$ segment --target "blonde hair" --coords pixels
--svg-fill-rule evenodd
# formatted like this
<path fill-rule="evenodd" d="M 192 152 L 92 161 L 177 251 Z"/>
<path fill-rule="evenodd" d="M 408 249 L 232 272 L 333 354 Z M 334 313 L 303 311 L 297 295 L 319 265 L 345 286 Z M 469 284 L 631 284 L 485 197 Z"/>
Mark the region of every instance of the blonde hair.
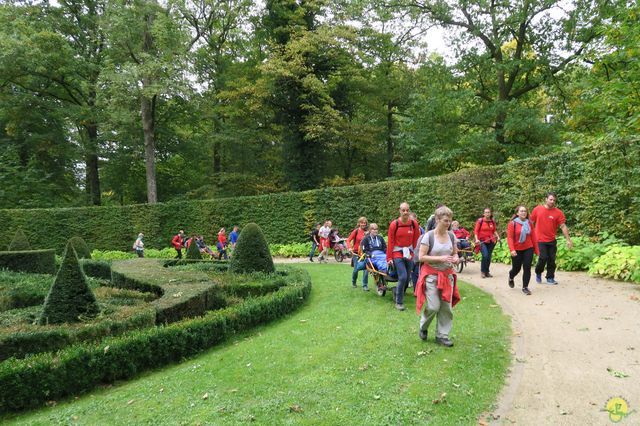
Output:
<path fill-rule="evenodd" d="M 441 217 L 447 216 L 451 219 L 453 218 L 453 214 L 452 210 L 445 206 L 444 206 L 437 208 L 435 211 L 435 216 L 436 220 L 439 220 L 443 218 Z"/>

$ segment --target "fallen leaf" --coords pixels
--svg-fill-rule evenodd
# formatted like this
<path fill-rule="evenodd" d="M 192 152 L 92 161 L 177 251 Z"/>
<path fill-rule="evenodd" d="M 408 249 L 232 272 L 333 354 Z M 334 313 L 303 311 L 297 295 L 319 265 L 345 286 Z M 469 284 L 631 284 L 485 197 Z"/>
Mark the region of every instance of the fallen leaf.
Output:
<path fill-rule="evenodd" d="M 427 354 L 427 352 L 425 351 L 419 351 L 417 354 L 417 356 L 423 356 Z"/>
<path fill-rule="evenodd" d="M 179 292 L 172 295 L 175 298 L 179 298 L 181 297 L 183 293 L 181 292 Z"/>
<path fill-rule="evenodd" d="M 365 371 L 370 367 L 369 364 L 365 363 L 365 364 L 359 367 L 358 370 L 361 371 Z"/>
<path fill-rule="evenodd" d="M 434 403 L 432 404 L 437 404 L 445 402 L 445 401 L 447 394 L 446 392 L 443 392 L 438 399 L 434 399 L 432 402 Z"/>
<path fill-rule="evenodd" d="M 301 319 L 300 321 L 301 323 L 305 323 L 309 320 L 303 319 Z"/>
<path fill-rule="evenodd" d="M 460 388 L 460 385 L 455 383 L 451 384 L 456 388 Z"/>
<path fill-rule="evenodd" d="M 500 305 L 492 304 L 488 306 L 491 308 L 495 308 L 499 306 Z"/>
<path fill-rule="evenodd" d="M 380 400 L 381 398 L 381 396 L 379 395 L 375 395 L 372 397 L 376 400 Z"/>
<path fill-rule="evenodd" d="M 607 371 L 615 377 L 620 378 L 624 378 L 629 377 L 629 375 L 623 372 L 613 370 L 612 368 L 607 368 Z"/>
<path fill-rule="evenodd" d="M 106 354 L 108 351 L 110 347 L 109 345 L 108 345 L 104 347 L 103 352 Z"/>
<path fill-rule="evenodd" d="M 128 401 L 127 404 L 127 405 L 131 405 L 133 402 L 134 404 L 134 401 L 136 400 L 132 399 Z"/>
<path fill-rule="evenodd" d="M 232 389 L 231 389 L 227 392 L 231 393 L 235 393 L 238 392 L 238 389 L 236 388 Z"/>
<path fill-rule="evenodd" d="M 160 388 L 159 391 L 160 393 L 164 392 L 164 388 Z"/>
<path fill-rule="evenodd" d="M 246 367 L 251 367 L 251 365 L 253 364 L 250 363 L 246 364 Z"/>
<path fill-rule="evenodd" d="M 207 400 L 209 398 L 209 394 L 207 393 L 205 393 L 202 397 L 203 400 Z"/>
<path fill-rule="evenodd" d="M 638 296 L 632 295 L 631 294 L 630 299 L 636 301 L 640 301 L 640 298 Z"/>
<path fill-rule="evenodd" d="M 289 406 L 289 411 L 291 412 L 300 413 L 303 411 L 302 407 L 296 404 Z"/>

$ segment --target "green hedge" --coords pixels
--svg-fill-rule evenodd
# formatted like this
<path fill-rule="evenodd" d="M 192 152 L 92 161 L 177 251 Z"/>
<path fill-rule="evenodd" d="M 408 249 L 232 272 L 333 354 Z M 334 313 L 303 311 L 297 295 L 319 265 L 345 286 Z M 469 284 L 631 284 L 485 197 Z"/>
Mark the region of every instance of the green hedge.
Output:
<path fill-rule="evenodd" d="M 209 312 L 204 316 L 150 329 L 128 333 L 122 336 L 105 339 L 99 344 L 85 344 L 73 346 L 59 352 L 34 355 L 21 360 L 12 358 L 0 364 L 0 412 L 14 411 L 40 405 L 47 401 L 86 391 L 98 385 L 132 377 L 148 369 L 157 368 L 193 355 L 218 343 L 233 334 L 281 317 L 299 307 L 307 298 L 312 287 L 308 274 L 302 271 L 290 270 L 285 280 L 287 285 L 274 292 L 260 297 L 248 299 L 243 303 L 221 310 Z"/>
<path fill-rule="evenodd" d="M 61 252 L 69 235 L 81 235 L 97 249 L 129 251 L 138 232 L 145 232 L 145 248 L 169 248 L 171 237 L 181 228 L 189 234 L 202 233 L 207 241 L 214 241 L 218 228 L 255 222 L 261 227 L 269 243 L 305 242 L 314 223 L 330 217 L 343 235 L 354 228 L 358 217 L 363 215 L 385 227 L 396 216 L 400 202 L 407 200 L 423 222 L 428 217 L 437 202 L 447 203 L 464 226 L 470 227 L 486 205 L 493 207 L 499 222 L 503 227 L 517 204 L 523 203 L 531 207 L 541 202 L 546 191 L 553 190 L 559 194 L 559 205 L 565 212 L 572 232 L 594 236 L 605 230 L 632 244 L 640 243 L 640 141 L 634 140 L 604 140 L 585 147 L 570 148 L 538 158 L 510 162 L 500 166 L 465 169 L 451 174 L 429 178 L 391 181 L 353 186 L 321 189 L 297 193 L 283 193 L 237 198 L 115 207 L 93 207 L 66 209 L 0 210 L 0 238 L 9 241 L 16 229 L 23 228 L 33 246 L 53 248 Z"/>
<path fill-rule="evenodd" d="M 48 274 L 52 275 L 56 274 L 56 265 L 55 252 L 52 248 L 45 250 L 16 251 L 6 252 L 0 252 L 0 269 L 7 269 L 12 271 L 44 274 Z"/>

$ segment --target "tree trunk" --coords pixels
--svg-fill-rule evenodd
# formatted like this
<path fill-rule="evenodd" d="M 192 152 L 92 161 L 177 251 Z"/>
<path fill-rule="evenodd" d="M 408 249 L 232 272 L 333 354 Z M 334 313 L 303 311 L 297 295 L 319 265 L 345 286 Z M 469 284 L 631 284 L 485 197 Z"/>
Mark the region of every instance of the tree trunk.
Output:
<path fill-rule="evenodd" d="M 155 130 L 153 113 L 152 100 L 142 94 L 141 101 L 141 111 L 144 140 L 144 151 L 146 174 L 148 204 L 153 204 L 157 203 L 156 173 L 155 166 L 155 139 L 154 134 Z M 143 79 L 143 87 L 147 87 L 148 83 L 147 79 Z"/>
<path fill-rule="evenodd" d="M 391 178 L 392 174 L 392 164 L 394 155 L 394 151 L 393 130 L 393 106 L 390 102 L 387 105 L 387 128 L 386 143 L 387 147 L 386 164 L 386 176 Z"/>
<path fill-rule="evenodd" d="M 88 138 L 85 157 L 86 167 L 86 190 L 92 205 L 101 205 L 101 195 L 99 173 L 99 169 L 97 149 L 98 145 L 97 136 L 97 125 L 94 123 L 90 123 L 85 126 Z"/>

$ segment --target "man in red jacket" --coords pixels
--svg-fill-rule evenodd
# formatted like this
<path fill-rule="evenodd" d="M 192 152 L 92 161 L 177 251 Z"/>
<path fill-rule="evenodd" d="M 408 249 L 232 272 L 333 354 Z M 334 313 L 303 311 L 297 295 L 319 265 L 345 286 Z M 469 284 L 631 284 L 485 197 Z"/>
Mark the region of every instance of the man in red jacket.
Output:
<path fill-rule="evenodd" d="M 552 285 L 558 284 L 555 278 L 555 272 L 556 266 L 555 262 L 557 250 L 556 234 L 559 226 L 565 237 L 568 249 L 572 249 L 573 246 L 566 223 L 566 219 L 563 212 L 556 207 L 557 197 L 555 193 L 548 192 L 544 204 L 536 206 L 532 211 L 529 219 L 534 224 L 539 250 L 539 256 L 537 264 L 535 268 L 536 282 L 541 284 L 542 280 L 541 275 L 546 266 L 547 271 L 546 276 L 546 283 Z"/>
<path fill-rule="evenodd" d="M 414 250 L 418 243 L 420 235 L 420 228 L 418 223 L 410 218 L 410 208 L 408 203 L 404 202 L 399 207 L 400 216 L 392 221 L 389 226 L 388 232 L 387 255 L 387 263 L 393 262 L 398 275 L 398 283 L 394 290 L 396 309 L 401 311 L 405 310 L 403 299 L 413 267 Z"/>
<path fill-rule="evenodd" d="M 173 246 L 177 252 L 176 258 L 178 259 L 182 259 L 182 253 L 181 251 L 184 243 L 184 239 L 185 235 L 183 230 L 180 230 L 179 233 L 174 236 L 171 242 Z"/>

